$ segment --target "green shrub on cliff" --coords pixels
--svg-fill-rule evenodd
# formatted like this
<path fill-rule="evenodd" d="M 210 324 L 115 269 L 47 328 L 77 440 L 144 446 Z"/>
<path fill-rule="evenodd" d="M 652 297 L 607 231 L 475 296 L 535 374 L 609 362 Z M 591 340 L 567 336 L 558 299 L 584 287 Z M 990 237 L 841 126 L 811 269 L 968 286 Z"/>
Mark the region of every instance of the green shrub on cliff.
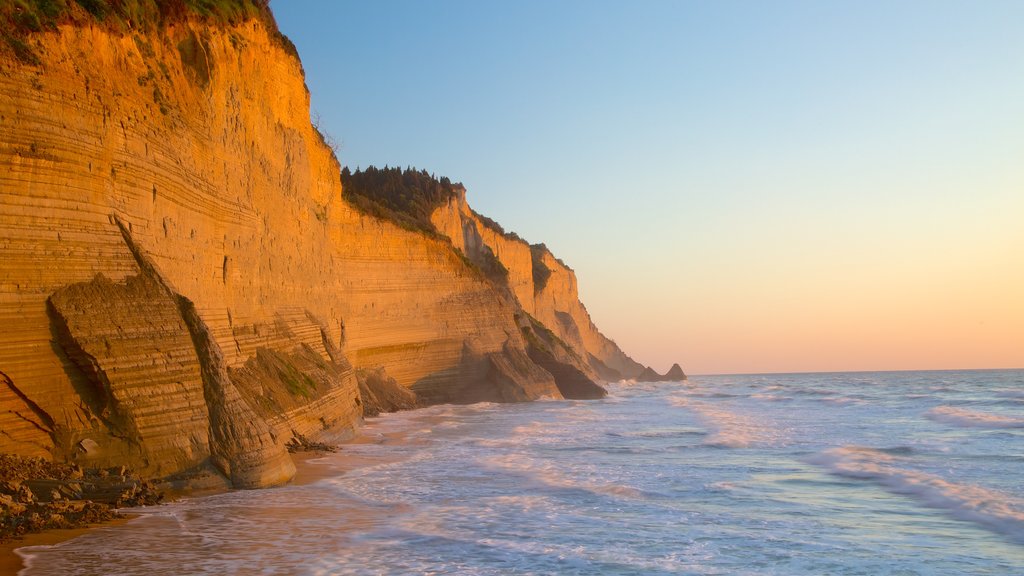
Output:
<path fill-rule="evenodd" d="M 438 208 L 465 190 L 461 183 L 453 183 L 446 177 L 438 178 L 422 170 L 370 166 L 364 170 L 352 171 L 347 167 L 342 170 L 341 179 L 344 198 L 361 212 L 393 223 L 405 229 L 422 232 L 435 237 L 441 236 L 431 221 L 430 216 Z"/>
<path fill-rule="evenodd" d="M 108 22 L 133 29 L 193 18 L 198 18 L 220 23 L 235 23 L 257 17 L 270 17 L 267 0 L 0 0 L 0 12 L 3 16 L 8 30 L 33 32 L 52 27 L 59 23 Z"/>
<path fill-rule="evenodd" d="M 450 200 L 465 192 L 465 187 L 460 183 L 453 183 L 446 177 L 439 178 L 423 170 L 392 168 L 386 166 L 382 169 L 371 166 L 363 170 L 352 171 L 347 167 L 342 170 L 341 177 L 344 198 L 360 212 L 392 223 L 404 229 L 421 233 L 451 243 L 450 239 L 440 233 L 431 221 L 431 214 Z M 499 284 L 507 284 L 509 272 L 492 251 L 486 247 L 472 258 L 453 246 L 458 257 L 469 269 Z M 509 236 L 498 224 L 477 214 L 488 227 L 494 226 L 502 235 Z"/>
<path fill-rule="evenodd" d="M 146 31 L 177 22 L 196 20 L 222 25 L 236 24 L 254 18 L 261 19 L 272 34 L 289 53 L 296 55 L 295 47 L 278 29 L 268 5 L 268 0 L 0 0 L 0 46 L 6 45 L 20 61 L 32 64 L 40 62 L 26 41 L 32 33 L 55 29 L 58 24 L 97 24 L 117 32 Z"/>

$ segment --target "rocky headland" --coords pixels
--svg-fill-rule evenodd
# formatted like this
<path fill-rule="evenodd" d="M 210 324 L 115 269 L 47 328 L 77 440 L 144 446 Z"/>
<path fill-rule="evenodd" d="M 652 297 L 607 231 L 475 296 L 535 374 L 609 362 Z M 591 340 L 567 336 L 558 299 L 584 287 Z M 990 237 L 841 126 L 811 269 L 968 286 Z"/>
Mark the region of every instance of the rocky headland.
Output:
<path fill-rule="evenodd" d="M 231 488 L 261 488 L 289 482 L 296 470 L 288 448 L 329 445 L 349 437 L 365 415 L 441 402 L 527 401 L 543 397 L 600 398 L 604 381 L 638 377 L 643 368 L 600 332 L 579 300 L 575 273 L 542 244 L 532 245 L 469 208 L 462 186 L 421 173 L 398 172 L 419 200 L 399 205 L 365 173 L 344 174 L 334 151 L 310 121 L 309 95 L 294 47 L 278 31 L 266 5 L 260 1 L 68 2 L 0 3 L 0 94 L 0 402 L 0 453 L 61 468 L 38 470 L 35 478 L 11 472 L 6 514 L 42 500 L 17 491 L 33 480 L 52 480 L 70 502 L 85 499 L 92 472 L 131 469 L 129 482 L 215 477 Z"/>

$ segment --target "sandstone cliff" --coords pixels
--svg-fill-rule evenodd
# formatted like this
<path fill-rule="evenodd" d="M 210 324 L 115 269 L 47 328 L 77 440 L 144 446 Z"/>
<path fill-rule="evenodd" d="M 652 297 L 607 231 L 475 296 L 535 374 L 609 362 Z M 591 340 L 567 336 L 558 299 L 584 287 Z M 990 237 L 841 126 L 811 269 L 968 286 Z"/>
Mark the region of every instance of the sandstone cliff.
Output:
<path fill-rule="evenodd" d="M 493 255 L 508 271 L 507 283 L 517 302 L 525 312 L 553 331 L 561 340 L 580 353 L 582 361 L 577 367 L 595 378 L 609 380 L 635 377 L 644 367 L 634 361 L 598 330 L 579 298 L 575 272 L 552 254 L 543 244 L 531 245 L 516 236 L 506 233 L 468 207 L 464 192 L 436 210 L 431 217 L 435 227 L 452 241 L 453 245 L 474 261 L 482 262 Z"/>
<path fill-rule="evenodd" d="M 560 396 L 555 376 L 530 358 L 530 314 L 557 334 L 562 352 L 552 360 L 610 379 L 640 368 L 597 330 L 577 298 L 575 274 L 547 252 L 476 225 L 463 197 L 436 216 L 450 243 L 361 214 L 342 199 L 338 162 L 309 121 L 309 98 L 300 64 L 262 19 L 212 26 L 188 18 L 142 34 L 79 24 L 33 34 L 30 39 L 35 61 L 0 55 L 0 288 L 0 451 L 101 466 L 128 463 L 153 477 L 212 467 L 242 488 L 285 483 L 295 471 L 284 447 L 293 437 L 339 439 L 352 432 L 363 412 L 355 370 L 385 368 L 394 382 L 415 392 L 421 402 L 517 401 Z M 479 274 L 452 247 L 469 255 L 486 246 L 510 271 L 506 288 Z M 550 272 L 542 283 L 537 281 L 538 266 Z"/>

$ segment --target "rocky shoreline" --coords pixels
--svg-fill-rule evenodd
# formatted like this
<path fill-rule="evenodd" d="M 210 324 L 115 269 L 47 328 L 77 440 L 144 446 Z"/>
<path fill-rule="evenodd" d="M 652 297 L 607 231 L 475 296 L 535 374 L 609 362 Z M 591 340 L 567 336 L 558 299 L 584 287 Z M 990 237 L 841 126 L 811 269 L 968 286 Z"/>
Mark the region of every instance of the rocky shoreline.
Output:
<path fill-rule="evenodd" d="M 0 453 L 0 543 L 45 530 L 84 527 L 118 518 L 118 508 L 157 504 L 163 501 L 165 495 L 151 482 L 142 478 L 126 467 L 104 468 L 83 468 L 77 465 L 53 463 L 39 458 L 29 458 Z"/>
<path fill-rule="evenodd" d="M 0 538 L 0 574 L 16 574 L 25 566 L 21 556 L 14 551 L 25 546 L 53 545 L 81 536 L 90 530 L 130 520 L 133 515 L 120 512 L 120 508 L 168 503 L 183 497 L 205 496 L 231 490 L 221 477 L 211 470 L 198 470 L 192 475 L 180 475 L 174 479 L 155 482 L 141 478 L 133 471 L 119 467 L 108 469 L 83 469 L 75 465 L 57 464 L 40 459 L 0 454 L 0 522 L 3 526 Z M 312 464 L 320 458 L 341 451 L 343 444 L 377 441 L 358 436 L 340 445 L 311 441 L 305 438 L 297 438 L 287 446 L 299 472 L 290 484 L 300 485 L 314 482 L 329 474 L 339 474 L 343 469 Z M 51 499 L 53 493 L 37 499 L 33 486 L 43 492 L 45 486 L 66 486 L 62 491 L 79 490 L 80 499 Z M 32 494 L 32 504 L 23 504 L 22 499 L 5 493 L 12 486 L 27 498 L 26 489 Z M 346 469 L 366 465 L 357 456 L 346 460 Z M 8 526 L 19 526 L 17 530 L 9 530 Z"/>

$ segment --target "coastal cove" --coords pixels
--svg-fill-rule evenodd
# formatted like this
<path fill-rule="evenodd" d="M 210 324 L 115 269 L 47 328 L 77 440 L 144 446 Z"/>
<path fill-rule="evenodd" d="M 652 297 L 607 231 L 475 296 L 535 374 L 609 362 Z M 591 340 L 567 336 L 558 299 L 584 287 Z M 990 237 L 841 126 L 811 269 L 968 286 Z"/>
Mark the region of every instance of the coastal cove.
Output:
<path fill-rule="evenodd" d="M 1023 371 L 973 371 L 692 377 L 690 384 L 615 384 L 605 400 L 435 406 L 369 420 L 359 442 L 307 463 L 324 473 L 315 483 L 257 491 L 239 491 L 138 510 L 139 517 L 126 524 L 100 529 L 58 546 L 20 549 L 30 560 L 26 576 L 62 574 L 72 566 L 81 574 L 149 574 L 175 566 L 189 573 L 350 574 L 407 573 L 431 569 L 468 574 L 588 574 L 743 574 L 832 573 L 867 575 L 909 572 L 945 575 L 1017 573 L 1024 568 L 1024 496 L 1017 481 L 1023 464 L 1012 455 L 1024 429 L 1018 417 Z"/>

